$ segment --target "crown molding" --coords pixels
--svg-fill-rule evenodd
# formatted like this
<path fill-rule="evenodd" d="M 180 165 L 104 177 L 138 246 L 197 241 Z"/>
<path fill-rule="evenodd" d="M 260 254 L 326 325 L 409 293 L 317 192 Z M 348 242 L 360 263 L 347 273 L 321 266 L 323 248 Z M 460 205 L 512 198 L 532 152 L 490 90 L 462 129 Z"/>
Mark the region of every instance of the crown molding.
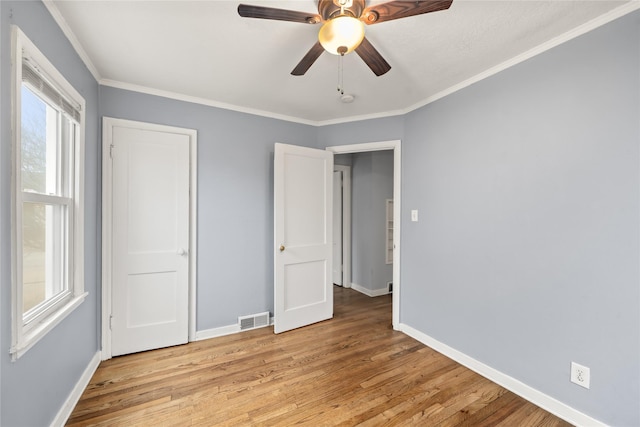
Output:
<path fill-rule="evenodd" d="M 80 42 L 71 29 L 55 4 L 53 0 L 41 0 L 69 41 L 96 81 L 100 81 L 101 77 L 99 72 Z"/>
<path fill-rule="evenodd" d="M 468 79 L 431 96 L 403 110 L 402 115 L 411 112 L 447 96 L 480 81 L 554 48 L 562 44 L 580 36 L 636 10 L 640 9 L 640 0 L 631 0 L 630 2 L 595 18 L 575 28 L 529 50 L 482 72 Z"/>
<path fill-rule="evenodd" d="M 531 49 L 484 71 L 464 81 L 450 87 L 406 108 L 402 109 L 364 115 L 317 121 L 272 112 L 264 110 L 250 108 L 203 98 L 102 78 L 78 39 L 68 25 L 53 0 L 42 0 L 45 5 L 74 48 L 96 80 L 101 85 L 198 104 L 254 115 L 318 127 L 404 115 L 427 105 L 527 60 L 608 23 L 625 15 L 640 9 L 640 0 L 631 0 L 627 3 Z"/>
<path fill-rule="evenodd" d="M 385 118 L 404 115 L 408 112 L 403 109 L 401 110 L 397 110 L 356 116 L 352 116 L 343 118 L 326 120 L 322 121 L 318 121 L 314 122 L 314 126 L 320 127 L 324 126 L 354 122 L 368 120 Z"/>
<path fill-rule="evenodd" d="M 97 82 L 101 85 L 121 89 L 182 101 L 192 103 L 223 109 L 275 119 L 309 125 L 315 126 L 316 122 L 296 117 L 284 115 L 263 110 L 249 108 L 208 99 L 147 87 L 140 85 L 133 84 L 106 79 L 102 79 Z"/>

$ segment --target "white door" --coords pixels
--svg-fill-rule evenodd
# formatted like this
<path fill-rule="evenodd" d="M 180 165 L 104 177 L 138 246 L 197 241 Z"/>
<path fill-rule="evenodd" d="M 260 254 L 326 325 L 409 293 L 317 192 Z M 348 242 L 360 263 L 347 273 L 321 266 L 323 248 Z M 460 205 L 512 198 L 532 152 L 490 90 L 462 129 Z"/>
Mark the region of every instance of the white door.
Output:
<path fill-rule="evenodd" d="M 334 170 L 333 175 L 333 259 L 332 257 L 333 265 L 333 283 L 336 285 L 343 286 L 343 264 L 342 260 L 343 256 L 343 243 L 342 239 L 343 229 L 342 231 L 343 213 L 342 201 L 343 195 L 343 186 L 342 171 Z"/>
<path fill-rule="evenodd" d="M 112 254 L 113 259 L 111 336 L 112 356 L 185 343 L 188 341 L 189 263 L 189 135 L 116 126 L 112 130 L 113 184 L 113 225 Z"/>
<path fill-rule="evenodd" d="M 276 143 L 274 161 L 274 273 L 275 277 L 274 304 L 274 332 L 279 333 L 333 317 L 332 253 L 332 225 L 333 153 L 326 151 Z"/>

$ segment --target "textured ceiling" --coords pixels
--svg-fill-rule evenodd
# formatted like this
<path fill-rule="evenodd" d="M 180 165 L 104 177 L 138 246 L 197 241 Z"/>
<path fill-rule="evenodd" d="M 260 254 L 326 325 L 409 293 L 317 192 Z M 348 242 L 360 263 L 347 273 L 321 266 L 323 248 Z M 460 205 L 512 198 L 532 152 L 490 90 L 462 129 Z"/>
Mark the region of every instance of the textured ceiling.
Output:
<path fill-rule="evenodd" d="M 591 27 L 632 8 L 636 2 L 587 0 L 575 1 L 513 1 L 455 0 L 448 10 L 367 26 L 366 36 L 393 68 L 386 74 L 377 78 L 356 54 L 350 54 L 344 57 L 344 85 L 346 93 L 354 95 L 355 101 L 349 104 L 341 103 L 337 91 L 339 58 L 325 52 L 303 77 L 289 75 L 292 69 L 316 41 L 319 25 L 313 25 L 238 17 L 237 10 L 238 1 L 56 1 L 46 0 L 46 4 L 81 53 L 96 77 L 103 84 L 166 95 L 217 106 L 312 124 L 324 124 L 405 112 L 529 55 L 541 46 L 548 46 Z M 287 1 L 242 0 L 243 3 L 310 12 L 317 12 L 316 2 L 309 0 Z"/>

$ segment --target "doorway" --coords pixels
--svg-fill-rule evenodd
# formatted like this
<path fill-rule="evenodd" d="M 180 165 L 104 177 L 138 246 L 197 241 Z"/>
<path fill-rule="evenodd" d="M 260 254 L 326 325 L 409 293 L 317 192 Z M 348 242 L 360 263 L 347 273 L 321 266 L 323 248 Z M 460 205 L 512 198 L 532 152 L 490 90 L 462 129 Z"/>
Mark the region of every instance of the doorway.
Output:
<path fill-rule="evenodd" d="M 196 209 L 196 130 L 186 129 L 104 117 L 103 122 L 103 170 L 102 273 L 102 360 L 114 356 L 184 343 L 192 340 L 195 335 Z"/>
<path fill-rule="evenodd" d="M 393 215 L 394 221 L 393 244 L 393 266 L 392 281 L 393 285 L 392 300 L 392 325 L 395 330 L 399 330 L 400 318 L 400 294 L 401 290 L 400 273 L 400 242 L 401 218 L 400 214 L 401 200 L 401 140 L 367 143 L 328 147 L 325 149 L 336 154 L 345 154 L 389 150 L 393 150 Z"/>
<path fill-rule="evenodd" d="M 334 214 L 333 229 L 333 284 L 347 288 L 351 288 L 351 176 L 351 166 L 345 165 L 334 164 L 334 203 L 333 210 Z"/>

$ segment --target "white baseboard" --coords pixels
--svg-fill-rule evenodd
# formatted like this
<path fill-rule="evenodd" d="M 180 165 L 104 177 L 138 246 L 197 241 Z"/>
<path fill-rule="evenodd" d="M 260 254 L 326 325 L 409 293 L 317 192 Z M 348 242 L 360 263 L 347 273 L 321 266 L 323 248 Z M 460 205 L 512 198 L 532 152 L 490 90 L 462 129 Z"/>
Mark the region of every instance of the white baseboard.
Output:
<path fill-rule="evenodd" d="M 231 325 L 215 328 L 200 331 L 196 331 L 195 337 L 195 341 L 205 340 L 207 339 L 229 335 L 241 332 L 240 331 L 240 326 L 236 324 Z"/>
<path fill-rule="evenodd" d="M 52 422 L 50 427 L 62 427 L 65 425 L 78 402 L 80 398 L 98 367 L 101 361 L 101 355 L 99 350 L 92 358 L 81 376 L 63 405 Z"/>
<path fill-rule="evenodd" d="M 389 294 L 388 288 L 381 288 L 373 290 L 369 289 L 357 284 L 352 282 L 351 284 L 351 288 L 370 297 L 375 297 Z"/>
<path fill-rule="evenodd" d="M 234 325 L 229 325 L 200 331 L 196 331 L 195 337 L 195 341 L 199 341 L 214 338 L 233 334 L 242 332 L 238 324 L 232 324 Z M 273 325 L 274 321 L 274 317 L 270 317 L 269 325 Z"/>
<path fill-rule="evenodd" d="M 518 395 L 534 404 L 576 426 L 606 427 L 607 425 L 523 383 L 518 380 L 476 360 L 465 354 L 405 324 L 401 323 L 399 330 L 444 355 L 499 385 Z"/>

